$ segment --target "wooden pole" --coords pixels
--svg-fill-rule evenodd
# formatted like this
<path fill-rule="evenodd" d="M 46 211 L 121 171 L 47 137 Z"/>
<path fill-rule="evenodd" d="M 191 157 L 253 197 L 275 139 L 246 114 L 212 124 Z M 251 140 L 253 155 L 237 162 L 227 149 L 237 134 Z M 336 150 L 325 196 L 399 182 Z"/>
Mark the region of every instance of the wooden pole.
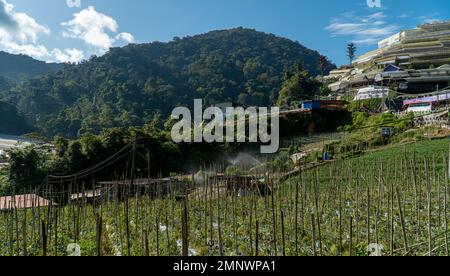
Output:
<path fill-rule="evenodd" d="M 445 234 L 445 238 L 446 256 L 450 256 L 449 244 L 448 229 L 448 199 L 449 187 L 448 189 L 449 184 L 449 180 L 450 162 L 450 158 L 448 161 L 444 163 L 445 165 L 445 187 L 444 206 L 444 212 Z"/>
<path fill-rule="evenodd" d="M 350 217 L 349 222 L 349 237 L 350 235 L 349 240 L 350 240 L 349 243 L 349 256 L 352 256 L 353 254 L 353 219 L 354 218 Z"/>
<path fill-rule="evenodd" d="M 144 231 L 144 235 L 145 251 L 145 256 L 148 257 L 150 256 L 149 243 L 148 235 L 148 231 L 146 230 Z"/>
<path fill-rule="evenodd" d="M 43 256 L 47 256 L 47 233 L 46 224 L 44 220 L 43 219 L 41 223 L 42 239 L 42 254 Z"/>
<path fill-rule="evenodd" d="M 432 231 L 432 209 L 431 211 L 432 205 L 432 198 L 430 177 L 428 163 L 426 159 L 425 160 L 425 169 L 426 175 L 427 195 L 427 205 L 428 229 L 428 242 L 429 256 L 432 256 L 433 252 Z"/>
<path fill-rule="evenodd" d="M 188 256 L 189 252 L 188 235 L 188 220 L 187 201 L 187 194 L 183 202 L 182 215 L 182 256 Z"/>
<path fill-rule="evenodd" d="M 402 205 L 401 200 L 400 193 L 397 186 L 396 190 L 397 198 L 397 199 L 399 210 L 401 221 L 402 231 L 403 235 L 404 243 L 405 254 L 408 254 L 409 250 L 407 238 L 405 222 Z"/>
<path fill-rule="evenodd" d="M 285 220 L 284 216 L 284 212 L 282 210 L 281 212 L 281 219 L 282 235 L 282 248 L 283 246 L 282 250 L 284 251 L 282 251 L 284 258 L 286 255 L 286 250 L 285 233 L 285 224 L 284 220 Z"/>
<path fill-rule="evenodd" d="M 259 222 L 257 219 L 256 223 L 255 236 L 255 256 L 258 256 L 259 254 Z"/>
<path fill-rule="evenodd" d="M 295 195 L 295 251 L 297 257 L 299 255 L 298 246 L 298 209 L 299 191 L 299 183 L 297 180 L 296 184 Z"/>
<path fill-rule="evenodd" d="M 101 256 L 102 254 L 102 225 L 103 223 L 102 218 L 103 217 L 99 216 L 97 218 L 97 256 Z"/>
<path fill-rule="evenodd" d="M 133 145 L 132 157 L 130 186 L 128 188 L 126 192 L 125 199 L 125 213 L 126 235 L 127 251 L 127 255 L 131 257 L 131 239 L 130 235 L 129 218 L 129 192 L 133 186 L 134 184 L 134 179 L 135 163 L 135 159 L 137 142 L 137 138 L 136 136 Z"/>
<path fill-rule="evenodd" d="M 371 243 L 371 203 L 370 190 L 370 186 L 368 186 L 367 189 L 367 245 L 369 246 Z"/>
<path fill-rule="evenodd" d="M 311 221 L 312 237 L 312 244 L 313 254 L 316 258 L 317 254 L 316 241 L 316 236 L 315 223 L 316 223 L 314 214 L 311 214 Z"/>

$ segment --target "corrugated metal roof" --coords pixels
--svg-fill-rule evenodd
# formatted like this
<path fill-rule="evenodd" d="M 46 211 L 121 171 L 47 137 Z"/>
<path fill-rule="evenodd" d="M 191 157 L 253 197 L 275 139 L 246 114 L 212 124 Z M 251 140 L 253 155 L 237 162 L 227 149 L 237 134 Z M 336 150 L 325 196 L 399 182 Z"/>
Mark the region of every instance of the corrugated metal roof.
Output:
<path fill-rule="evenodd" d="M 57 206 L 58 204 L 34 194 L 26 194 L 24 195 L 20 195 L 0 197 L 0 210 L 28 209 L 35 207 L 42 207 Z"/>
<path fill-rule="evenodd" d="M 157 179 L 150 179 L 146 178 L 136 179 L 133 180 L 133 185 L 138 186 L 143 186 L 156 184 L 174 182 L 180 181 L 178 182 L 188 181 L 192 180 L 193 175 L 182 175 L 184 176 L 169 177 Z M 101 185 L 107 185 L 112 186 L 116 185 L 121 186 L 126 186 L 131 185 L 131 180 L 129 179 L 127 180 L 105 181 L 98 183 Z"/>

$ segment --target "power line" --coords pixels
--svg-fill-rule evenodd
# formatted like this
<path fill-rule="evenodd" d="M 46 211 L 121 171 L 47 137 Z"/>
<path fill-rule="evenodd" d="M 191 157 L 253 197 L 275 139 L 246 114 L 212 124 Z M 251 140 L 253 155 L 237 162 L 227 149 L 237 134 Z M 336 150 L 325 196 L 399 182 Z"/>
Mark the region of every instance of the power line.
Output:
<path fill-rule="evenodd" d="M 95 170 L 87 171 L 83 173 L 78 173 L 71 175 L 54 177 L 56 176 L 48 176 L 56 180 L 51 181 L 50 179 L 48 183 L 59 183 L 70 182 L 75 179 L 79 178 L 83 178 L 90 175 L 94 174 L 112 165 L 131 153 L 132 149 L 131 149 L 116 159 L 102 166 L 100 166 L 96 165 L 97 168 Z"/>
<path fill-rule="evenodd" d="M 88 174 L 93 171 L 94 171 L 100 167 L 105 166 L 103 165 L 109 166 L 108 162 L 112 161 L 115 158 L 123 152 L 127 150 L 131 145 L 132 144 L 129 144 L 123 148 L 119 151 L 110 157 L 95 165 L 76 173 L 71 175 L 59 175 L 61 176 L 55 175 L 49 175 L 50 178 L 62 179 L 67 178 L 73 178 L 84 174 Z M 125 155 L 129 153 L 131 150 L 129 150 L 129 151 L 125 153 Z M 122 155 L 119 159 L 123 157 Z"/>

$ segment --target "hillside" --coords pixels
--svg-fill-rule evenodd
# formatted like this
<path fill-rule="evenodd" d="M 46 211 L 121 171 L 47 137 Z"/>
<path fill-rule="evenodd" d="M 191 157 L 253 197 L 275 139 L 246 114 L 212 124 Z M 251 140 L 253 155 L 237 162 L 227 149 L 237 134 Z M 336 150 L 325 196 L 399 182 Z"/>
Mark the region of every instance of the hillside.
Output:
<path fill-rule="evenodd" d="M 46 74 L 54 71 L 60 68 L 62 66 L 59 64 L 42 62 L 25 55 L 15 55 L 0 51 L 0 76 L 16 81 L 23 80 L 23 79 L 37 76 Z M 0 80 L 0 90 L 2 87 L 2 81 L 0 77 Z"/>
<path fill-rule="evenodd" d="M 10 89 L 12 86 L 13 82 L 9 79 L 5 77 L 0 76 L 0 91 L 2 91 Z"/>
<path fill-rule="evenodd" d="M 165 119 L 175 106 L 190 106 L 195 98 L 203 98 L 207 104 L 226 102 L 236 102 L 244 106 L 266 106 L 275 104 L 283 81 L 284 74 L 299 64 L 316 76 L 319 72 L 318 65 L 320 54 L 288 39 L 248 29 L 239 28 L 230 30 L 215 31 L 193 37 L 177 38 L 168 43 L 155 42 L 112 49 L 102 57 L 95 57 L 78 65 L 65 65 L 63 69 L 40 78 L 28 81 L 10 92 L 9 98 L 26 117 L 30 124 L 35 126 L 48 136 L 61 135 L 68 137 L 75 137 L 88 132 L 99 132 L 102 128 L 122 126 L 142 125 L 158 113 Z M 336 67 L 332 64 L 328 64 L 326 72 Z"/>
<path fill-rule="evenodd" d="M 32 132 L 32 128 L 27 124 L 23 117 L 18 114 L 16 108 L 4 102 L 0 102 L 0 134 L 20 135 Z"/>

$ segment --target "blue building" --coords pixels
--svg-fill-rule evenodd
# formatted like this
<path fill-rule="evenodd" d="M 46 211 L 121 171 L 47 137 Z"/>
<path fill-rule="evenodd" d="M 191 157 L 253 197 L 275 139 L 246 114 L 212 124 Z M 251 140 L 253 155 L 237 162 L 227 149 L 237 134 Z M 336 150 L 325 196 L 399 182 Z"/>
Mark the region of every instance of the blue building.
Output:
<path fill-rule="evenodd" d="M 323 109 L 328 110 L 339 111 L 346 110 L 346 102 L 339 100 L 307 100 L 309 101 L 305 101 L 301 102 L 301 109 L 306 110 L 316 110 Z"/>
<path fill-rule="evenodd" d="M 316 110 L 321 108 L 321 104 L 320 100 L 311 100 L 309 101 L 303 101 L 301 104 L 301 108 L 305 110 Z"/>

